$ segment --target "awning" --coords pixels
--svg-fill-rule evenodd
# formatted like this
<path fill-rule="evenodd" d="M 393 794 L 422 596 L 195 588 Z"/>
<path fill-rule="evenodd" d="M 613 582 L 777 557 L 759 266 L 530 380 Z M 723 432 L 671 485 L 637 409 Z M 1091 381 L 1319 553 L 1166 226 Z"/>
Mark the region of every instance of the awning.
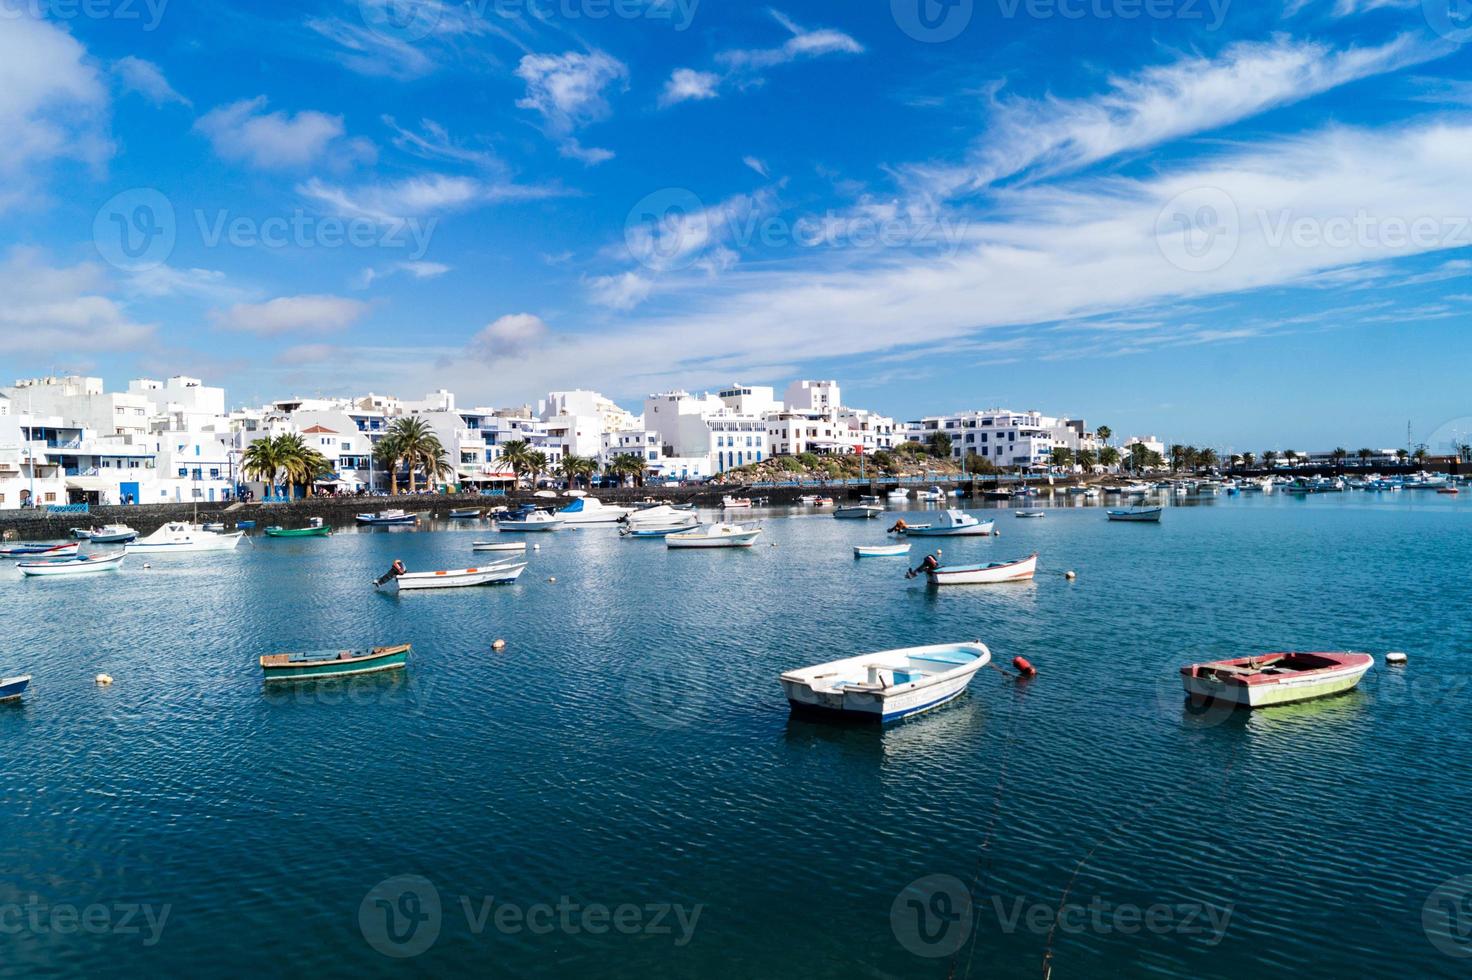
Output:
<path fill-rule="evenodd" d="M 86 492 L 102 492 L 113 488 L 117 485 L 99 477 L 84 476 L 66 477 L 66 486 L 68 490 L 80 490 Z"/>

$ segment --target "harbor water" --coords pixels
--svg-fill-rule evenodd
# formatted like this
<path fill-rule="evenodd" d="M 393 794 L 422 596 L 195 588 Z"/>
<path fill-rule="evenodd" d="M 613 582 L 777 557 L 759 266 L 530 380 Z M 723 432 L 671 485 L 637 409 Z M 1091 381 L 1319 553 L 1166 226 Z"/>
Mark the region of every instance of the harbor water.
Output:
<path fill-rule="evenodd" d="M 853 544 L 883 543 L 892 518 L 848 522 L 802 507 L 739 514 L 766 527 L 753 550 L 676 551 L 602 527 L 527 535 L 529 570 L 514 586 L 392 595 L 371 586 L 396 557 L 414 571 L 465 567 L 503 557 L 471 553 L 490 525 L 340 531 L 329 539 L 249 539 L 234 553 L 128 559 L 118 574 L 31 581 L 0 567 L 0 676 L 34 675 L 25 699 L 0 706 L 0 977 L 297 974 L 331 977 L 477 972 L 514 977 L 1041 977 L 1194 977 L 1466 976 L 1472 938 L 1472 646 L 1467 635 L 1472 499 L 1411 493 L 1217 497 L 1169 506 L 1160 525 L 1108 523 L 1099 507 L 1061 499 L 1038 521 L 993 508 L 1000 537 L 915 541 L 909 565 L 939 546 L 945 563 L 1041 556 L 1033 583 L 936 589 L 905 577 L 905 559 L 853 559 Z M 791 718 L 776 677 L 785 670 L 884 648 L 981 639 L 1002 667 L 1021 654 L 1040 670 L 1028 683 L 984 669 L 959 701 L 884 730 Z M 1248 715 L 1186 705 L 1177 669 L 1188 662 L 1280 650 L 1367 650 L 1378 662 L 1356 692 Z M 411 642 L 407 670 L 316 684 L 264 686 L 256 658 L 268 652 Z M 1390 650 L 1408 653 L 1406 667 L 1384 666 Z"/>

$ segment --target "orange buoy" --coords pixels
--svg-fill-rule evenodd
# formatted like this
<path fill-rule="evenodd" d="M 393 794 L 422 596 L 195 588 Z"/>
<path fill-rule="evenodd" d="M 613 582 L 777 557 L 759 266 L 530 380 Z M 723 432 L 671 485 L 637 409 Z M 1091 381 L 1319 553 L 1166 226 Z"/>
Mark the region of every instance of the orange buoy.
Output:
<path fill-rule="evenodd" d="M 1037 675 L 1037 670 L 1028 660 L 1021 656 L 1015 656 L 1012 662 L 1012 666 L 1024 677 L 1031 677 Z"/>

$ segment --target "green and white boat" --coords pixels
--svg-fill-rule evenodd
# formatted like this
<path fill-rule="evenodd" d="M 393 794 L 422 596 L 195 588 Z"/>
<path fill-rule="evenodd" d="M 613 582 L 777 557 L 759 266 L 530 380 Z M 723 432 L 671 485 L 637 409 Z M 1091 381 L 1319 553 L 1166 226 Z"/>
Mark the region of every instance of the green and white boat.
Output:
<path fill-rule="evenodd" d="M 405 645 L 380 647 L 365 651 L 342 650 L 338 651 L 315 651 L 274 654 L 260 657 L 260 664 L 268 681 L 307 680 L 367 673 L 405 668 L 412 645 Z"/>
<path fill-rule="evenodd" d="M 324 524 L 322 518 L 312 518 L 307 527 L 290 529 L 274 526 L 266 528 L 265 533 L 268 537 L 291 538 L 320 537 L 329 536 L 332 532 L 332 528 Z"/>

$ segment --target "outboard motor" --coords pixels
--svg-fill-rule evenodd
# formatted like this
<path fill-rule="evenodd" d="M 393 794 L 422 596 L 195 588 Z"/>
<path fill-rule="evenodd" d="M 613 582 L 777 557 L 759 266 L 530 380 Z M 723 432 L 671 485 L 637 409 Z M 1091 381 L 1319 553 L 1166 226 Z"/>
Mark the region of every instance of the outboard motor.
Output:
<path fill-rule="evenodd" d="M 406 573 L 407 569 L 401 560 L 396 559 L 392 564 L 389 570 L 373 582 L 377 586 L 381 586 L 387 582 Z"/>
<path fill-rule="evenodd" d="M 923 573 L 927 573 L 940 567 L 939 563 L 933 554 L 926 556 L 919 567 L 908 571 L 906 577 L 912 579 Z"/>

